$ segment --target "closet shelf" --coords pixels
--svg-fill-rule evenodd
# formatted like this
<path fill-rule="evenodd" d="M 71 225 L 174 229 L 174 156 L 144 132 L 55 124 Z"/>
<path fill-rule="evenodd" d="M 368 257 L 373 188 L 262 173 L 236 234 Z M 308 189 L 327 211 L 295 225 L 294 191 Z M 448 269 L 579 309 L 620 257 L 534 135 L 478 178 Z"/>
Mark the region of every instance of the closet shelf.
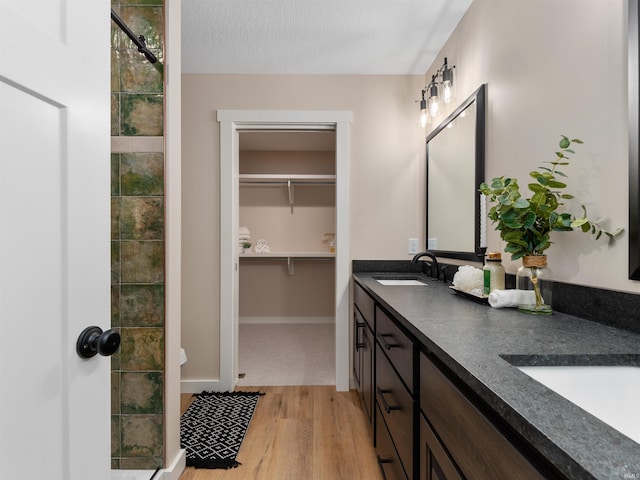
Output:
<path fill-rule="evenodd" d="M 325 252 L 320 252 L 316 253 L 310 252 L 293 252 L 291 253 L 264 253 L 258 254 L 254 253 L 244 254 L 239 254 L 239 258 L 247 258 L 265 260 L 286 260 L 289 275 L 294 275 L 294 260 L 327 260 L 334 259 L 336 255 L 335 253 Z"/>
<path fill-rule="evenodd" d="M 333 185 L 336 181 L 336 175 L 314 174 L 239 174 L 239 182 L 246 185 L 253 184 L 263 184 L 267 185 L 271 184 L 276 185 L 299 184 L 318 185 Z"/>

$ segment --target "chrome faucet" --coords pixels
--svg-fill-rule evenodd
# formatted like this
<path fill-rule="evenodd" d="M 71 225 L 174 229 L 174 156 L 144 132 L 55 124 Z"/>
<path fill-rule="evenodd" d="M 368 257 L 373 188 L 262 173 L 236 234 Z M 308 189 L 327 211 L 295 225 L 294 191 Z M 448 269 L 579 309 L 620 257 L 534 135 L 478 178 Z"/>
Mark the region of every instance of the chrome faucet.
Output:
<path fill-rule="evenodd" d="M 418 263 L 419 259 L 426 256 L 430 258 L 430 263 L 431 263 L 430 267 L 431 277 L 437 280 L 439 279 L 439 268 L 438 263 L 436 257 L 432 252 L 428 251 L 424 251 L 415 255 L 412 259 L 410 263 Z M 423 271 L 424 273 L 424 268 Z"/>

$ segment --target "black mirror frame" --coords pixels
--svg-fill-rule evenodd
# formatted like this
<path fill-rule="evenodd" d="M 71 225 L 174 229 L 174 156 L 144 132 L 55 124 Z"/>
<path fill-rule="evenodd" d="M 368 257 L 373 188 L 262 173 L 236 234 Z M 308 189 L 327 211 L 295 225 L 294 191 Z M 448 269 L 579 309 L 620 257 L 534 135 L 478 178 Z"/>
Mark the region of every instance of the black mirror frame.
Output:
<path fill-rule="evenodd" d="M 638 33 L 639 21 L 638 0 L 628 0 L 628 103 L 629 117 L 628 121 L 629 135 L 629 236 L 628 244 L 629 252 L 629 280 L 640 280 L 640 199 L 639 126 L 640 105 L 639 68 L 639 37 Z"/>
<path fill-rule="evenodd" d="M 428 193 L 429 169 L 429 142 L 453 120 L 472 103 L 476 103 L 475 159 L 475 175 L 476 191 L 484 180 L 485 158 L 485 122 L 486 100 L 486 84 L 482 84 L 478 89 L 469 96 L 466 100 L 426 137 L 426 213 L 426 224 L 425 248 L 427 250 L 429 234 Z M 449 258 L 472 261 L 482 261 L 486 250 L 486 246 L 481 246 L 481 207 L 480 203 L 481 199 L 480 193 L 475 194 L 475 208 L 474 245 L 475 251 L 471 252 L 448 251 L 442 250 L 429 250 L 438 257 Z"/>

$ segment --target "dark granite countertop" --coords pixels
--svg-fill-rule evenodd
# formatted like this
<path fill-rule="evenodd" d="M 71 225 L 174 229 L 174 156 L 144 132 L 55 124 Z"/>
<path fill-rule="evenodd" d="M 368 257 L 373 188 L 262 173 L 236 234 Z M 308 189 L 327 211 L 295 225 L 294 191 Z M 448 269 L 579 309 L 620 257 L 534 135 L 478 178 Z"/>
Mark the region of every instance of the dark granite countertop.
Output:
<path fill-rule="evenodd" d="M 521 372 L 512 363 L 525 365 L 542 364 L 593 365 L 612 364 L 640 364 L 640 335 L 560 313 L 542 317 L 521 313 L 514 309 L 496 309 L 475 302 L 456 294 L 444 283 L 426 279 L 427 286 L 384 286 L 374 279 L 379 272 L 354 273 L 354 279 L 366 290 L 456 376 L 479 398 L 569 479 L 618 479 L 640 478 L 640 445 Z M 638 399 L 638 415 L 640 415 L 640 399 Z"/>

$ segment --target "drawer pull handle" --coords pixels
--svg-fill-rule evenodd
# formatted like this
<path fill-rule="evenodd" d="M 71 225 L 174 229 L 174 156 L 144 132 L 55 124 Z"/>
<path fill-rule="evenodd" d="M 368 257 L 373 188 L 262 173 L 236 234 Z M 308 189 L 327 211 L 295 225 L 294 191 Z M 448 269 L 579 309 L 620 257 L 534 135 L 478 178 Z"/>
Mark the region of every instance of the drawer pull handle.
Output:
<path fill-rule="evenodd" d="M 390 459 L 383 459 L 380 455 L 376 455 L 378 464 L 384 480 L 387 480 L 387 478 L 383 465 L 392 463 L 394 462 Z"/>
<path fill-rule="evenodd" d="M 358 322 L 356 319 L 356 336 L 355 334 L 356 339 L 355 348 L 357 352 L 360 348 L 366 347 L 364 346 L 366 345 L 362 342 L 358 340 L 360 339 L 359 333 L 360 329 L 364 329 L 367 325 L 363 322 Z"/>
<path fill-rule="evenodd" d="M 398 344 L 392 344 L 388 343 L 384 337 L 393 337 L 393 335 L 391 334 L 385 334 L 379 333 L 377 336 L 379 340 L 379 341 L 386 350 L 390 350 L 392 348 L 396 348 L 402 346 Z"/>
<path fill-rule="evenodd" d="M 401 406 L 389 405 L 384 396 L 384 394 L 388 393 L 392 393 L 391 392 L 390 390 L 383 390 L 379 387 L 377 387 L 377 392 L 381 400 L 384 409 L 389 415 L 392 411 L 396 410 L 400 410 Z"/>

